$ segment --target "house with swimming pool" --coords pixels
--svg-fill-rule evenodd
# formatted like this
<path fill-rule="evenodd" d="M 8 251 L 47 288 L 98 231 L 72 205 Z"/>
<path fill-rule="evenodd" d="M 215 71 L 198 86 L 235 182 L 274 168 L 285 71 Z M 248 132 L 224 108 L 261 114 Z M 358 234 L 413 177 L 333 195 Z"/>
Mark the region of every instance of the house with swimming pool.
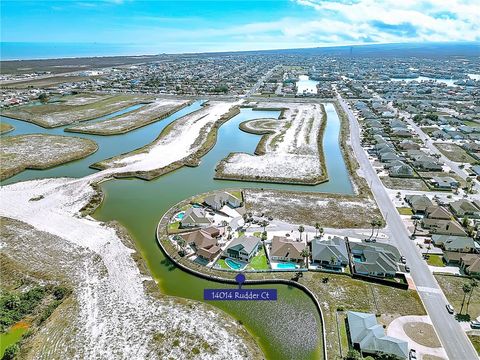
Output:
<path fill-rule="evenodd" d="M 248 262 L 257 254 L 261 245 L 261 240 L 254 236 L 242 236 L 232 240 L 229 244 L 224 251 L 224 255 L 235 259 L 239 259 Z"/>
<path fill-rule="evenodd" d="M 269 256 L 272 261 L 282 261 L 293 262 L 298 263 L 303 261 L 302 251 L 305 249 L 306 245 L 304 242 L 297 241 L 281 236 L 274 236 L 271 243 Z"/>
<path fill-rule="evenodd" d="M 355 273 L 366 275 L 381 277 L 394 277 L 398 270 L 398 262 L 401 260 L 401 256 L 397 248 L 392 245 L 384 243 L 380 243 L 350 242 L 350 251 L 353 268 Z"/>

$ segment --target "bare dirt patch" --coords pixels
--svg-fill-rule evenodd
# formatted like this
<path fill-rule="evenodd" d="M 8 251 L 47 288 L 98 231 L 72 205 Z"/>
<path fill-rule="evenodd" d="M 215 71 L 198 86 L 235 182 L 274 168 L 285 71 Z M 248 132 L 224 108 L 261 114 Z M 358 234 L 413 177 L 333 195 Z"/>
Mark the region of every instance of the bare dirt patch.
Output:
<path fill-rule="evenodd" d="M 403 328 L 408 337 L 410 337 L 414 341 L 419 344 L 427 347 L 436 348 L 441 347 L 441 344 L 436 334 L 432 325 L 426 323 L 418 322 L 411 322 L 403 325 Z"/>
<path fill-rule="evenodd" d="M 153 102 L 144 106 L 141 108 L 130 112 L 126 114 L 117 116 L 109 119 L 87 124 L 81 124 L 67 128 L 66 131 L 99 135 L 112 135 L 125 133 L 163 119 L 174 113 L 190 103 L 188 100 L 162 99 L 158 99 Z"/>
<path fill-rule="evenodd" d="M 274 127 L 271 120 L 265 121 L 254 120 L 244 124 L 240 129 L 252 132 L 265 134 L 257 148 L 256 155 L 241 153 L 233 153 L 219 163 L 216 170 L 216 177 L 222 179 L 234 179 L 248 181 L 255 181 L 316 184 L 325 181 L 327 176 L 324 162 L 322 145 L 323 133 L 326 122 L 325 111 L 322 104 L 284 103 L 268 103 L 268 108 L 283 110 L 283 115 L 281 119 L 275 120 Z M 257 108 L 262 108 L 265 104 L 260 103 Z"/>
<path fill-rule="evenodd" d="M 463 149 L 459 146 L 455 144 L 447 143 L 435 143 L 435 145 L 440 151 L 444 155 L 450 160 L 455 162 L 470 163 L 476 163 L 476 160 L 472 157 Z"/>
<path fill-rule="evenodd" d="M 2 138 L 0 145 L 0 158 L 2 165 L 0 169 L 0 177 L 2 180 L 23 171 L 28 168 L 31 169 L 44 169 L 62 164 L 71 161 L 83 158 L 96 151 L 98 147 L 96 143 L 91 140 L 76 137 L 53 135 L 35 134 L 30 135 L 8 136 Z"/>
<path fill-rule="evenodd" d="M 136 104 L 149 101 L 151 98 L 144 96 L 122 95 L 103 95 L 79 94 L 63 97 L 57 102 L 38 105 L 31 105 L 15 107 L 10 108 L 3 111 L 3 115 L 9 117 L 34 123 L 43 127 L 51 128 L 97 118 Z M 96 97 L 96 101 L 92 101 L 92 96 Z"/>

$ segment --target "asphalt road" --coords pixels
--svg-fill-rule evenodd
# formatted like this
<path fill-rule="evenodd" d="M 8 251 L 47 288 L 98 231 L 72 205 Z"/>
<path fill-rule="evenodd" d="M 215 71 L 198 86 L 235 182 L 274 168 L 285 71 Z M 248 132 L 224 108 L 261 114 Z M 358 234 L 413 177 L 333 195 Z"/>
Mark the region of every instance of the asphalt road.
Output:
<path fill-rule="evenodd" d="M 414 243 L 409 237 L 409 233 L 378 176 L 361 145 L 360 138 L 360 128 L 356 118 L 343 99 L 337 96 L 341 106 L 348 116 L 350 125 L 351 145 L 359 163 L 362 174 L 371 186 L 371 190 L 384 217 L 392 235 L 392 242 L 406 258 L 411 270 L 411 274 L 418 292 L 431 319 L 441 342 L 450 360 L 468 360 L 479 359 L 476 352 L 460 325 L 446 310 L 445 306 L 448 302 L 434 277 L 421 256 Z"/>

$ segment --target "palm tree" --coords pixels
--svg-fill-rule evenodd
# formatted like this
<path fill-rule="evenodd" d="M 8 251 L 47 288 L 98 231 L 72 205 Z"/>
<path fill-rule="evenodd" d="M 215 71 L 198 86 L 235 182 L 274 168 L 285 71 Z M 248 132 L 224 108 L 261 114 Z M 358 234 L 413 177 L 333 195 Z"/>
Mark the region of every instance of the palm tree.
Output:
<path fill-rule="evenodd" d="M 228 225 L 228 222 L 225 220 L 224 219 L 221 223 L 221 225 L 223 228 L 223 232 L 225 233 L 227 225 Z"/>
<path fill-rule="evenodd" d="M 301 255 L 304 259 L 305 264 L 307 269 L 308 269 L 309 263 L 310 252 L 308 248 L 306 247 L 301 251 Z"/>
<path fill-rule="evenodd" d="M 298 229 L 300 236 L 300 242 L 302 239 L 302 234 L 305 230 L 304 226 L 300 225 L 298 228 Z"/>
<path fill-rule="evenodd" d="M 471 298 L 475 288 L 478 287 L 478 284 L 476 280 L 474 279 L 472 279 L 470 284 L 471 290 L 469 294 L 469 295 L 466 308 L 466 312 L 468 313 L 468 309 L 470 302 Z"/>
<path fill-rule="evenodd" d="M 377 230 L 375 236 L 375 240 L 378 236 L 378 235 L 380 227 L 383 227 L 384 225 L 384 223 L 382 219 L 378 219 L 377 222 Z"/>
<path fill-rule="evenodd" d="M 266 228 L 269 224 L 269 222 L 265 220 L 263 220 L 261 224 L 261 225 L 263 228 L 264 233 L 266 230 Z"/>
<path fill-rule="evenodd" d="M 185 250 L 186 242 L 181 236 L 177 241 L 177 244 L 180 246 L 182 254 L 185 254 Z"/>
<path fill-rule="evenodd" d="M 316 234 L 315 236 L 317 237 L 318 236 L 318 232 L 321 226 L 320 223 L 316 222 L 315 224 Z"/>
<path fill-rule="evenodd" d="M 370 225 L 372 226 L 372 230 L 371 234 L 369 238 L 369 240 L 373 237 L 375 228 L 377 224 L 377 220 L 376 219 L 372 219 L 374 220 L 371 220 Z"/>
<path fill-rule="evenodd" d="M 414 221 L 414 230 L 412 235 L 415 236 L 416 234 L 417 229 L 418 225 L 418 221 L 416 218 Z"/>
<path fill-rule="evenodd" d="M 322 227 L 321 226 L 319 230 L 320 236 L 321 237 L 322 237 L 324 233 L 324 228 Z"/>
<path fill-rule="evenodd" d="M 229 226 L 227 227 L 228 235 L 228 239 L 230 239 L 232 228 L 233 227 Z"/>
<path fill-rule="evenodd" d="M 471 288 L 470 284 L 465 284 L 462 286 L 462 290 L 464 294 L 463 297 L 460 313 L 461 314 L 463 309 L 466 297 L 466 296 L 470 291 L 471 293 Z"/>

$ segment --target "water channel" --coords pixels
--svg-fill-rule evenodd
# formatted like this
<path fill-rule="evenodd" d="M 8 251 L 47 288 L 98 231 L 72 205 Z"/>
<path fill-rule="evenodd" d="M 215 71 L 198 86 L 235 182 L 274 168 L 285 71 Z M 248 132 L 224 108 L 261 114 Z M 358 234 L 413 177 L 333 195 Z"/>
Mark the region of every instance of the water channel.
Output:
<path fill-rule="evenodd" d="M 200 166 L 193 168 L 185 167 L 149 182 L 137 179 L 112 180 L 102 184 L 105 200 L 93 216 L 100 221 L 116 220 L 124 225 L 134 239 L 163 293 L 202 301 L 204 287 L 222 287 L 218 284 L 196 278 L 168 264 L 155 239 L 155 228 L 160 218 L 171 206 L 192 195 L 216 189 L 237 187 L 242 188 L 267 188 L 316 192 L 332 192 L 349 194 L 353 192 L 347 169 L 343 161 L 339 141 L 340 121 L 333 105 L 326 103 L 327 121 L 324 137 L 324 152 L 330 181 L 316 186 L 306 186 L 213 180 L 214 170 L 217 163 L 231 152 L 244 152 L 253 154 L 260 137 L 240 131 L 238 125 L 243 121 L 256 118 L 278 118 L 279 111 L 257 111 L 246 108 L 220 128 L 216 145 L 202 160 Z M 319 359 L 321 352 L 320 319 L 311 300 L 300 290 L 283 286 L 271 286 L 278 289 L 278 299 L 277 303 L 263 302 L 217 302 L 213 303 L 242 323 L 254 335 L 269 359 Z M 1 120 L 15 126 L 15 130 L 7 135 L 34 133 L 63 134 L 89 138 L 99 143 L 99 150 L 87 158 L 47 170 L 28 170 L 3 182 L 3 184 L 30 179 L 60 176 L 84 176 L 96 171 L 88 168 L 91 163 L 137 148 L 155 139 L 164 127 L 181 116 L 201 107 L 201 102 L 197 102 L 165 119 L 123 135 L 113 136 L 99 136 L 63 133 L 63 128 L 46 129 L 24 122 L 5 118 Z"/>

